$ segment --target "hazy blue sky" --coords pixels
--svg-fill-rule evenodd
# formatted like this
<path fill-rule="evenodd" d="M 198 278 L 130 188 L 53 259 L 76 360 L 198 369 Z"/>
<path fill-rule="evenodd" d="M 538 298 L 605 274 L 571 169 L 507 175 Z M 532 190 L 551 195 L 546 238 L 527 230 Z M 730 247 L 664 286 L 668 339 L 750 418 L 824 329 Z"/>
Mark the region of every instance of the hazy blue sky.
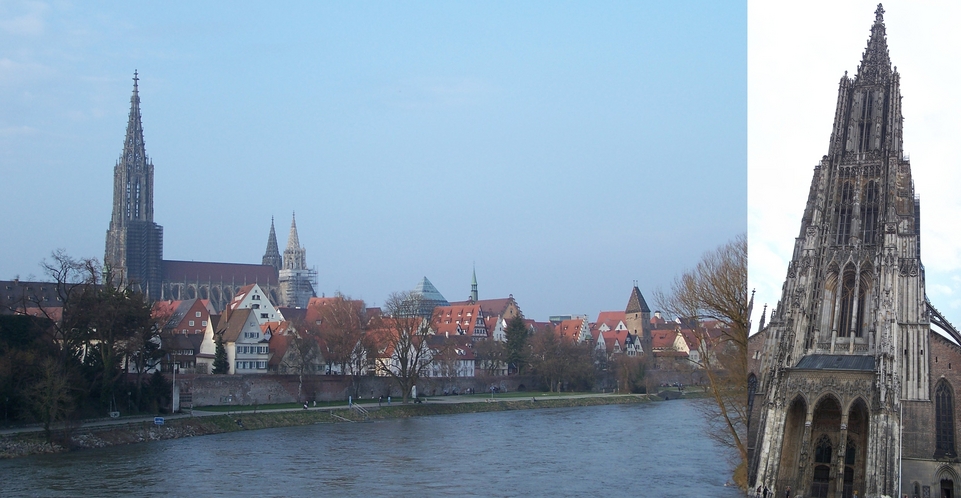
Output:
<path fill-rule="evenodd" d="M 856 73 L 871 32 L 878 0 L 839 2 L 822 0 L 806 2 L 803 8 L 787 3 L 752 1 L 749 6 L 748 126 L 749 130 L 749 288 L 757 288 L 755 313 L 759 316 L 763 303 L 774 306 L 779 298 L 798 232 L 815 165 L 827 151 L 837 102 L 838 83 L 846 70 L 850 76 Z M 932 302 L 955 326 L 961 326 L 961 233 L 956 220 L 961 219 L 961 198 L 957 195 L 961 177 L 961 159 L 956 151 L 961 130 L 961 100 L 956 89 L 961 70 L 956 62 L 959 44 L 955 22 L 961 15 L 961 3 L 946 1 L 885 0 L 884 15 L 890 59 L 900 74 L 904 127 L 903 150 L 910 156 L 915 192 L 921 199 L 921 259 L 925 266 L 926 290 Z"/>
<path fill-rule="evenodd" d="M 747 7 L 744 2 L 628 2 L 288 3 L 284 7 L 188 2 L 0 2 L 0 175 L 7 212 L 0 219 L 0 279 L 42 277 L 38 262 L 59 247 L 76 256 L 102 257 L 111 207 L 113 167 L 121 152 L 134 70 L 139 70 L 146 148 L 155 165 L 155 221 L 164 226 L 165 259 L 259 263 L 265 249 L 271 216 L 275 216 L 282 251 L 294 210 L 309 265 L 319 270 L 319 293 L 341 292 L 380 305 L 391 291 L 410 289 L 426 275 L 450 301 L 468 298 L 472 265 L 476 263 L 481 299 L 514 295 L 529 318 L 625 308 L 634 279 L 648 297 L 708 251 L 746 230 Z"/>

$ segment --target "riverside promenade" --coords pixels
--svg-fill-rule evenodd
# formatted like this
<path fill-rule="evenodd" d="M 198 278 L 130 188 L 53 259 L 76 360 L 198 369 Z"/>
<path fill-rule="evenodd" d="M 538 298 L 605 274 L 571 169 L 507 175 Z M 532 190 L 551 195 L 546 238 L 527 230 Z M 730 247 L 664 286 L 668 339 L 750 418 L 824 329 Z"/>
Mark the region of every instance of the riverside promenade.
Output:
<path fill-rule="evenodd" d="M 93 430 L 134 425 L 153 424 L 156 417 L 162 417 L 165 423 L 181 419 L 227 415 L 283 413 L 288 412 L 326 412 L 351 410 L 350 403 L 345 402 L 314 406 L 310 405 L 305 409 L 301 406 L 279 405 L 229 405 L 198 407 L 184 410 L 180 413 L 93 419 L 84 420 L 72 426 L 72 430 Z M 490 395 L 480 394 L 425 397 L 420 405 L 443 405 L 497 403 L 523 401 L 546 401 L 597 398 L 601 401 L 605 398 L 623 398 L 630 397 L 648 401 L 647 395 L 600 393 L 515 393 L 510 393 Z M 0 429 L 0 437 L 23 435 L 45 431 L 40 423 L 22 426 Z M 389 404 L 386 398 L 381 402 L 364 398 L 354 404 L 369 411 L 390 406 L 404 406 L 399 399 L 392 399 Z M 63 424 L 57 424 L 50 430 L 59 432 L 64 428 Z M 419 405 L 411 401 L 407 405 Z"/>

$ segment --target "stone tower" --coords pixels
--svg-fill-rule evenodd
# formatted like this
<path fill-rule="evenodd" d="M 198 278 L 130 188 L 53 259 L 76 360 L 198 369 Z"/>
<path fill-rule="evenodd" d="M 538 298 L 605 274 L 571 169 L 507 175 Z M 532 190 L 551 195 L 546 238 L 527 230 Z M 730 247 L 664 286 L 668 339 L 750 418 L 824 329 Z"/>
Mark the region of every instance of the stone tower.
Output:
<path fill-rule="evenodd" d="M 266 251 L 262 259 L 262 264 L 274 267 L 279 272 L 283 266 L 283 259 L 279 252 L 279 249 L 276 236 L 273 216 L 271 222 Z"/>
<path fill-rule="evenodd" d="M 628 328 L 628 333 L 636 340 L 640 340 L 643 353 L 649 355 L 653 355 L 652 342 L 651 319 L 651 311 L 644 298 L 641 292 L 635 283 L 625 310 L 625 324 Z"/>
<path fill-rule="evenodd" d="M 282 306 L 306 308 L 310 298 L 315 296 L 313 281 L 316 277 L 316 272 L 307 268 L 306 263 L 306 251 L 300 245 L 294 213 L 292 221 L 287 247 L 284 252 L 282 263 L 282 268 L 279 273 L 279 283 L 281 291 Z"/>
<path fill-rule="evenodd" d="M 114 170 L 114 191 L 111 221 L 107 232 L 104 264 L 109 273 L 108 277 L 116 286 L 128 288 L 145 294 L 148 299 L 160 299 L 162 273 L 163 228 L 153 221 L 153 180 L 154 166 L 145 153 L 138 89 L 138 75 L 135 70 L 133 90 L 123 150 Z"/>
<path fill-rule="evenodd" d="M 779 303 L 768 324 L 758 376 L 748 378 L 764 401 L 756 404 L 750 431 L 756 431 L 757 443 L 749 461 L 750 483 L 782 490 L 790 486 L 797 495 L 843 497 L 857 490 L 859 496 L 899 496 L 902 401 L 929 401 L 928 322 L 923 269 L 919 256 L 919 203 L 914 192 L 910 164 L 902 152 L 902 115 L 898 73 L 889 60 L 882 9 L 880 5 L 855 78 L 844 75 L 840 80 L 835 116 L 827 153 L 815 168 L 809 195 Z"/>

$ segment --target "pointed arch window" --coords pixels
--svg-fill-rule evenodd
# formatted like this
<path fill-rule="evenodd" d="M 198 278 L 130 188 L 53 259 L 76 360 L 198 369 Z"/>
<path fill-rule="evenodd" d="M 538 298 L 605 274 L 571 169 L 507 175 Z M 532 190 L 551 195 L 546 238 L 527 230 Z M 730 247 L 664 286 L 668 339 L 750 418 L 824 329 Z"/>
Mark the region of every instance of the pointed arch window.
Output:
<path fill-rule="evenodd" d="M 845 181 L 842 185 L 837 210 L 837 218 L 838 220 L 836 244 L 847 244 L 851 235 L 852 219 L 853 187 L 851 181 Z"/>
<path fill-rule="evenodd" d="M 879 204 L 878 183 L 872 180 L 865 187 L 862 205 L 861 215 L 862 227 L 862 239 L 865 244 L 876 244 Z"/>
<path fill-rule="evenodd" d="M 830 464 L 832 460 L 832 444 L 829 437 L 825 434 L 822 434 L 815 445 L 815 463 L 819 463 Z"/>
<path fill-rule="evenodd" d="M 945 457 L 950 458 L 956 457 L 954 437 L 953 404 L 953 390 L 946 380 L 943 379 L 938 382 L 935 393 L 936 413 L 936 449 L 934 457 L 939 458 Z"/>
<path fill-rule="evenodd" d="M 865 297 L 867 285 L 858 286 L 858 281 L 856 273 L 853 269 L 849 269 L 843 274 L 842 284 L 840 292 L 840 319 L 837 324 L 838 337 L 847 337 L 853 334 L 856 337 L 861 337 Z"/>

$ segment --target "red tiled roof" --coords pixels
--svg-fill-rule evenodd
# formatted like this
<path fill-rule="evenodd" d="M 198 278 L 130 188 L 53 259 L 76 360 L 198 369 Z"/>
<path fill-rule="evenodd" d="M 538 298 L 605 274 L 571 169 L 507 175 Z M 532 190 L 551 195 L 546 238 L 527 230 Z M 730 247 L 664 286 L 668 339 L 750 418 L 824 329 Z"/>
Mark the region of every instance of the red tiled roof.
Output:
<path fill-rule="evenodd" d="M 514 298 L 512 297 L 493 299 L 482 299 L 475 302 L 466 301 L 450 302 L 450 306 L 462 306 L 474 304 L 479 305 L 485 313 L 498 316 L 502 315 L 507 309 L 510 303 L 514 302 Z"/>
<path fill-rule="evenodd" d="M 672 349 L 678 332 L 672 329 L 670 330 L 664 330 L 652 331 L 652 348 L 657 349 Z"/>
<path fill-rule="evenodd" d="M 555 330 L 561 337 L 575 340 L 579 339 L 582 325 L 585 319 L 577 319 L 563 320 L 556 326 Z"/>
<path fill-rule="evenodd" d="M 486 323 L 481 315 L 481 307 L 478 303 L 471 305 L 462 305 L 440 306 L 434 308 L 431 325 L 437 335 L 448 335 L 487 336 L 489 332 L 486 328 Z M 478 318 L 481 318 L 481 328 L 477 326 Z"/>

